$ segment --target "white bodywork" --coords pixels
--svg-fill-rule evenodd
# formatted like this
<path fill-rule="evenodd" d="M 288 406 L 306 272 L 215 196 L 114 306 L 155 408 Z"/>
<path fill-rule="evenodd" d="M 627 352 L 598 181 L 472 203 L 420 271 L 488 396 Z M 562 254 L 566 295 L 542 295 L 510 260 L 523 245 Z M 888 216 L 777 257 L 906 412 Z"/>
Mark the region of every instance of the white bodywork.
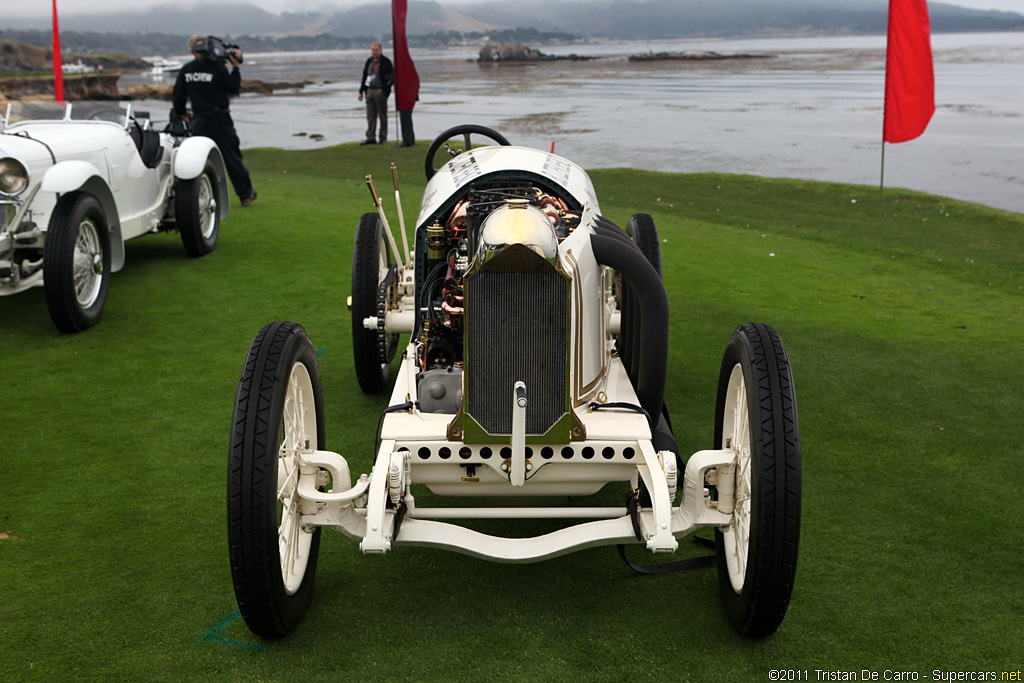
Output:
<path fill-rule="evenodd" d="M 507 146 L 478 148 L 462 154 L 451 160 L 430 179 L 424 191 L 424 196 L 416 225 L 421 226 L 444 202 L 449 200 L 468 184 L 482 177 L 509 169 L 533 174 L 549 179 L 563 188 L 582 205 L 589 205 L 594 213 L 600 212 L 592 182 L 584 170 L 573 162 L 553 154 L 529 148 Z"/>
<path fill-rule="evenodd" d="M 122 110 L 118 121 L 71 117 L 89 109 L 89 104 L 68 105 L 61 118 L 15 120 L 9 108 L 0 131 L 0 159 L 14 158 L 28 170 L 29 186 L 15 197 L 0 196 L 0 284 L 0 296 L 13 294 L 43 283 L 41 256 L 34 262 L 35 251 L 41 251 L 50 217 L 59 195 L 77 190 L 93 194 L 100 202 L 110 229 L 111 271 L 124 267 L 124 241 L 159 229 L 170 212 L 176 180 L 195 178 L 202 172 L 208 160 L 213 164 L 218 181 L 215 191 L 224 200 L 217 202 L 217 210 L 222 220 L 228 213 L 226 174 L 220 153 L 213 141 L 206 138 L 188 138 L 181 144 L 169 134 L 159 133 L 160 161 L 153 169 L 146 166 L 128 128 L 136 125 L 128 110 Z"/>
<path fill-rule="evenodd" d="M 713 502 L 704 481 L 709 471 L 735 464 L 735 450 L 702 451 L 689 456 L 684 474 L 677 471 L 676 453 L 655 450 L 647 417 L 627 410 L 590 410 L 591 403 L 639 403 L 611 336 L 619 325 L 609 270 L 597 263 L 591 244 L 599 211 L 591 180 L 579 166 L 552 154 L 517 147 L 488 147 L 461 154 L 438 171 L 427 184 L 416 227 L 423 230 L 439 210 L 455 201 L 468 184 L 509 169 L 552 182 L 578 202 L 579 225 L 557 244 L 557 267 L 571 280 L 568 384 L 576 427 L 572 441 L 551 444 L 525 437 L 523 422 L 530 409 L 530 387 L 519 387 L 506 398 L 512 417 L 512 436 L 505 443 L 477 443 L 453 438 L 453 415 L 420 411 L 416 338 L 406 347 L 389 405 L 408 408 L 385 413 L 373 469 L 353 484 L 345 456 L 335 452 L 310 449 L 285 456 L 299 464 L 298 494 L 305 503 L 302 522 L 308 528 L 328 525 L 359 541 L 363 553 L 386 553 L 394 544 L 443 548 L 502 562 L 534 562 L 592 546 L 637 542 L 636 521 L 643 544 L 655 554 L 676 551 L 679 538 L 702 526 L 728 526 L 732 518 L 728 492 Z M 480 533 L 450 521 L 481 518 L 536 518 L 583 520 L 552 533 L 526 538 L 503 538 Z M 652 501 L 634 517 L 625 506 L 578 507 L 564 501 L 594 494 L 611 482 L 628 482 L 635 492 L 641 480 Z M 397 306 L 386 313 L 384 327 L 389 333 L 412 333 L 415 315 L 412 264 L 400 264 L 401 295 Z M 411 486 L 422 485 L 444 497 L 490 501 L 466 507 L 418 507 Z M 330 473 L 333 487 L 325 491 L 322 469 Z M 377 317 L 364 320 L 366 329 L 378 329 Z"/>

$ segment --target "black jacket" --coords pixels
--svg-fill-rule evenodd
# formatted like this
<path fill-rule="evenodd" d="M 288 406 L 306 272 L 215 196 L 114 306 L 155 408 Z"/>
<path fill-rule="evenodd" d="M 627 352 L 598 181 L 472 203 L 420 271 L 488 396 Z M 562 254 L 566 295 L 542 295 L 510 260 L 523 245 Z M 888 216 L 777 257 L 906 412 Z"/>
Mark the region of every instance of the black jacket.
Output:
<path fill-rule="evenodd" d="M 193 114 L 200 115 L 227 111 L 229 106 L 229 96 L 239 94 L 241 84 L 241 76 L 238 68 L 234 66 L 229 74 L 224 62 L 218 60 L 196 59 L 186 64 L 179 73 L 173 90 L 172 99 L 174 108 L 180 116 L 186 113 L 186 99 L 191 100 Z"/>
<path fill-rule="evenodd" d="M 379 73 L 383 90 L 385 97 L 389 97 L 394 81 L 394 69 L 392 63 L 387 57 L 382 55 L 380 58 Z M 373 58 L 369 57 L 365 63 L 360 83 L 359 94 L 367 92 L 366 80 L 370 73 Z"/>

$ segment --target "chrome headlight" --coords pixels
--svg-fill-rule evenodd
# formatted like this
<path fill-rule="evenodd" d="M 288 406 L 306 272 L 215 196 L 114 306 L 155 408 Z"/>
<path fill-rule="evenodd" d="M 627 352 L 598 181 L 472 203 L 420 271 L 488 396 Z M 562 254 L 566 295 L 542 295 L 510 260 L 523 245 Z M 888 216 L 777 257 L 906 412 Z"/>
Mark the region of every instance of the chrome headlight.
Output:
<path fill-rule="evenodd" d="M 29 175 L 28 170 L 24 163 L 13 157 L 4 157 L 0 159 L 0 194 L 10 197 L 16 196 L 23 192 L 27 187 L 29 183 Z"/>

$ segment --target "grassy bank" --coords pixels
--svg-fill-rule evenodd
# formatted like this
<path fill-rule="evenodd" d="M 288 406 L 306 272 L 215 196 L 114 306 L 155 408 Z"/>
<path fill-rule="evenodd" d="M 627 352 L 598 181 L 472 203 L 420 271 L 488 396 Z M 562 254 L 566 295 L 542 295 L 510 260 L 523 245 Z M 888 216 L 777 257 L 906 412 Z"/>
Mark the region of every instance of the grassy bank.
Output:
<path fill-rule="evenodd" d="M 102 324 L 82 335 L 60 336 L 48 319 L 42 289 L 0 299 L 0 376 L 4 380 L 0 463 L 0 680 L 169 680 L 222 678 L 226 680 L 766 680 L 770 669 L 957 671 L 1002 671 L 1020 668 L 1024 525 L 1021 399 L 1024 349 L 1024 216 L 917 193 L 889 190 L 881 203 L 876 188 L 722 175 L 673 175 L 609 169 L 592 174 L 604 215 L 623 225 L 633 212 L 652 213 L 661 233 L 672 322 L 668 401 L 683 453 L 710 447 L 718 364 L 732 329 L 749 320 L 775 325 L 793 361 L 804 444 L 804 504 L 800 558 L 793 602 L 778 634 L 759 642 L 736 637 L 721 614 L 713 570 L 650 578 L 632 575 L 610 548 L 593 549 L 535 565 L 498 565 L 435 550 L 400 548 L 382 557 L 366 557 L 343 535 L 324 532 L 314 605 L 298 632 L 282 642 L 259 641 L 237 620 L 227 561 L 225 506 L 226 451 L 232 403 L 244 355 L 261 324 L 283 318 L 303 323 L 318 348 L 326 398 L 327 446 L 346 454 L 355 474 L 370 470 L 376 421 L 387 399 L 360 394 L 352 367 L 347 298 L 355 224 L 370 204 L 363 176 L 372 173 L 396 225 L 388 164 L 397 161 L 410 224 L 423 187 L 422 146 L 411 150 L 347 145 L 309 152 L 253 150 L 245 154 L 261 197 L 251 209 L 234 206 L 212 255 L 189 261 L 176 235 L 149 236 L 127 244 L 127 267 L 114 276 Z M 684 541 L 679 557 L 705 552 Z"/>

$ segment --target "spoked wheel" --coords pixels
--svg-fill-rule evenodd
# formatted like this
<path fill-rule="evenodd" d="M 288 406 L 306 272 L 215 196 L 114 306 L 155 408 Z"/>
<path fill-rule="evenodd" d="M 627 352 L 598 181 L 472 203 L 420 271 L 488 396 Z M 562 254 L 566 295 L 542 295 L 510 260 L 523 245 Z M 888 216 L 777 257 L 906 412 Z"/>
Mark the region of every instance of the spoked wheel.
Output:
<path fill-rule="evenodd" d="M 716 407 L 715 445 L 719 449 L 733 450 L 736 457 L 735 482 L 735 505 L 732 525 L 716 532 L 720 591 L 726 616 L 741 634 L 754 637 L 770 635 L 778 628 L 787 610 L 794 582 L 798 547 L 801 499 L 801 459 L 797 406 L 789 360 L 778 334 L 769 325 L 750 323 L 738 328 L 729 342 L 722 362 Z M 724 472 L 719 471 L 719 492 Z"/>
<path fill-rule="evenodd" d="M 202 174 L 196 178 L 178 181 L 175 198 L 175 217 L 184 247 L 189 256 L 198 257 L 205 255 L 214 249 L 219 233 L 220 217 L 217 208 L 217 199 L 215 191 L 216 183 L 213 177 L 213 166 L 208 162 Z"/>
<path fill-rule="evenodd" d="M 111 260 L 107 222 L 100 202 L 91 194 L 76 192 L 62 196 L 52 212 L 44 244 L 44 285 L 48 309 L 55 325 L 63 332 L 72 333 L 83 331 L 99 322 L 108 292 Z"/>
<path fill-rule="evenodd" d="M 397 334 L 388 335 L 384 328 L 384 315 L 396 301 L 398 288 L 398 270 L 383 232 L 384 228 L 379 215 L 375 213 L 366 213 L 361 218 L 357 228 L 353 256 L 352 279 L 352 329 L 354 360 L 358 383 L 361 389 L 368 394 L 378 393 L 386 388 L 391 362 L 397 350 L 399 338 Z M 366 318 L 376 316 L 379 324 L 376 329 L 366 329 L 363 322 Z"/>
<path fill-rule="evenodd" d="M 464 124 L 448 129 L 436 137 L 427 150 L 425 162 L 425 172 L 428 180 L 433 177 L 437 170 L 453 157 L 471 150 L 475 147 L 487 146 L 491 143 L 482 143 L 481 140 L 488 140 L 501 146 L 509 146 L 510 142 L 498 132 L 484 126 L 469 124 Z M 453 146 L 454 138 L 462 138 Z M 437 154 L 445 146 L 445 154 Z M 474 145 L 474 135 L 478 139 Z"/>
<path fill-rule="evenodd" d="M 315 351 L 304 329 L 294 322 L 277 322 L 264 326 L 252 343 L 241 375 L 233 417 L 228 476 L 228 503 L 230 559 L 236 599 L 245 622 L 254 633 L 266 637 L 282 637 L 295 628 L 304 616 L 311 599 L 320 541 L 320 529 L 304 526 L 301 517 L 306 513 L 297 494 L 301 450 L 324 448 L 324 426 L 322 388 Z"/>

